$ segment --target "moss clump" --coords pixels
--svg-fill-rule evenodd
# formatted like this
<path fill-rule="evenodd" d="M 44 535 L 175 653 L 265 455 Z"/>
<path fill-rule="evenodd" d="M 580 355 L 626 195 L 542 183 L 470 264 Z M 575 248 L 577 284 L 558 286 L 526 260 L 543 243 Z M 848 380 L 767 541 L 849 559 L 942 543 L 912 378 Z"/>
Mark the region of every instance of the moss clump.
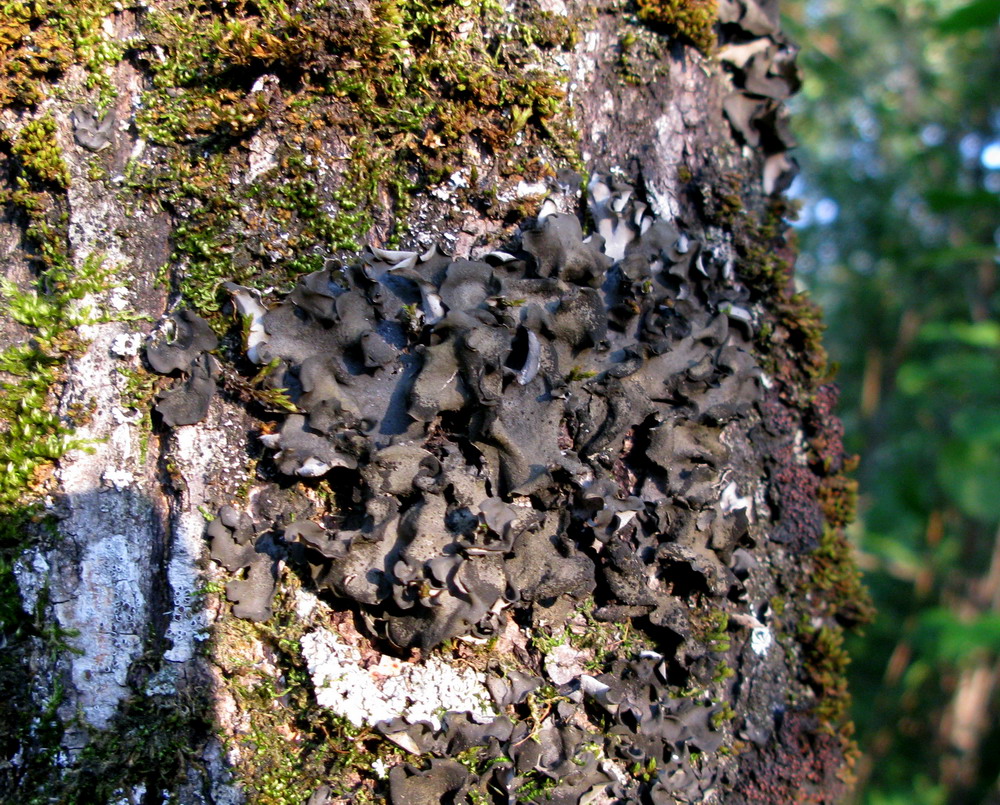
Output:
<path fill-rule="evenodd" d="M 845 720 L 850 708 L 851 698 L 847 685 L 846 672 L 850 659 L 843 645 L 844 639 L 843 630 L 837 627 L 823 626 L 816 629 L 805 620 L 799 624 L 797 639 L 803 650 L 803 668 L 807 676 L 807 681 L 818 698 L 813 711 L 823 724 L 833 728 Z"/>
<path fill-rule="evenodd" d="M 722 222 L 733 227 L 733 240 L 737 258 L 737 270 L 751 291 L 752 297 L 765 305 L 766 315 L 754 338 L 762 365 L 769 374 L 785 382 L 786 392 L 801 396 L 803 406 L 821 385 L 829 381 L 831 372 L 822 337 L 825 327 L 819 307 L 803 292 L 795 292 L 794 279 L 795 246 L 786 236 L 788 220 L 797 214 L 797 205 L 780 197 L 768 201 L 762 210 L 742 214 L 738 221 L 723 215 Z"/>
<path fill-rule="evenodd" d="M 663 28 L 668 34 L 688 40 L 704 53 L 709 54 L 716 46 L 716 36 L 714 28 L 717 18 L 717 0 L 638 0 L 638 17 L 645 23 L 658 28 Z"/>
<path fill-rule="evenodd" d="M 8 0 L 0 9 L 0 106 L 35 106 L 47 97 L 47 85 L 58 77 L 73 63 L 83 64 L 87 71 L 87 86 L 99 88 L 101 105 L 106 105 L 112 95 L 111 83 L 104 69 L 106 65 L 118 61 L 121 56 L 121 46 L 107 41 L 102 30 L 102 22 L 114 10 L 114 3 L 103 0 Z"/>
<path fill-rule="evenodd" d="M 150 793 L 175 790 L 190 762 L 200 757 L 210 733 L 210 699 L 207 686 L 202 694 L 185 693 L 180 696 L 137 695 L 122 704 L 118 714 L 105 730 L 92 732 L 91 739 L 74 764 L 68 768 L 57 760 L 64 727 L 56 712 L 63 699 L 58 682 L 53 695 L 36 711 L 26 694 L 12 689 L 14 700 L 5 699 L 0 711 L 5 716 L 0 734 L 5 750 L 20 751 L 21 762 L 0 772 L 0 795 L 4 802 L 18 802 L 27 805 L 78 805 L 85 802 L 112 802 L 120 798 L 123 790 L 143 784 Z M 4 661 L 0 666 L 0 673 L 6 674 L 15 669 Z"/>
<path fill-rule="evenodd" d="M 81 754 L 79 763 L 61 784 L 57 801 L 68 803 L 91 801 L 113 801 L 115 793 L 122 789 L 143 783 L 149 791 L 171 791 L 182 781 L 188 764 L 201 756 L 206 741 L 210 734 L 211 702 L 206 689 L 203 693 L 183 693 L 179 696 L 139 695 L 122 704 L 120 713 L 107 729 L 96 733 Z"/>
<path fill-rule="evenodd" d="M 593 656 L 584 663 L 589 672 L 601 672 L 609 670 L 615 659 L 633 657 L 644 650 L 656 650 L 656 643 L 648 637 L 641 628 L 632 629 L 632 621 L 616 622 L 597 621 L 592 615 L 596 605 L 593 598 L 587 598 L 578 609 L 578 613 L 583 619 L 585 626 L 578 629 L 570 626 L 567 631 L 570 644 L 578 650 L 591 652 Z"/>
<path fill-rule="evenodd" d="M 62 190 L 68 189 L 70 182 L 70 174 L 56 139 L 56 122 L 50 113 L 26 124 L 13 144 L 12 153 L 18 158 L 25 173 L 34 180 Z"/>
<path fill-rule="evenodd" d="M 63 701 L 62 690 L 58 682 L 47 700 L 40 704 L 33 701 L 30 686 L 26 684 L 24 667 L 31 659 L 32 647 L 27 637 L 40 634 L 40 619 L 26 616 L 22 610 L 13 578 L 5 572 L 0 574 L 0 614 L 3 618 L 5 646 L 0 655 L 0 750 L 5 758 L 12 758 L 20 754 L 20 764 L 5 763 L 0 769 L 0 801 L 42 805 L 51 801 L 48 796 L 57 776 L 55 763 L 64 729 L 56 711 Z M 13 591 L 7 588 L 8 581 L 14 586 Z M 15 607 L 17 612 L 8 612 L 8 607 Z"/>
<path fill-rule="evenodd" d="M 731 641 L 728 634 L 729 620 L 729 615 L 721 610 L 695 611 L 692 616 L 692 625 L 696 636 L 710 651 L 722 653 L 730 650 L 731 646 Z"/>
<path fill-rule="evenodd" d="M 841 474 L 824 478 L 819 487 L 819 495 L 820 503 L 827 521 L 832 526 L 842 528 L 855 520 L 858 500 L 858 481 Z"/>
<path fill-rule="evenodd" d="M 174 254 L 166 271 L 185 300 L 203 314 L 218 311 L 216 287 L 222 278 L 271 284 L 280 290 L 327 255 L 357 250 L 373 229 L 380 245 L 395 245 L 406 232 L 401 227 L 415 194 L 468 168 L 458 199 L 503 216 L 489 193 L 499 176 L 534 177 L 576 160 L 575 135 L 559 113 L 564 94 L 561 79 L 543 67 L 550 51 L 571 46 L 573 23 L 540 13 L 503 25 L 503 10 L 488 0 L 457 4 L 431 0 L 382 0 L 371 5 L 371 13 L 326 0 L 219 7 L 183 0 L 165 9 L 155 9 L 144 19 L 147 60 L 154 81 L 136 121 L 142 134 L 153 143 L 144 163 L 130 168 L 131 188 L 146 191 L 149 203 L 166 206 L 184 220 L 174 233 Z M 239 145 L 252 134 L 273 138 L 272 162 L 264 181 L 247 183 L 246 151 Z M 486 162 L 490 178 L 476 173 Z"/>
<path fill-rule="evenodd" d="M 814 696 L 811 709 L 825 731 L 836 736 L 841 751 L 849 761 L 855 751 L 851 738 L 853 726 L 847 719 L 850 703 L 846 675 L 849 658 L 843 645 L 845 630 L 871 621 L 874 613 L 843 528 L 854 519 L 858 485 L 846 475 L 852 462 L 845 460 L 834 410 L 835 394 L 828 385 L 831 369 L 822 342 L 823 324 L 819 308 L 805 294 L 794 291 L 795 246 L 786 235 L 789 220 L 798 212 L 795 203 L 778 197 L 766 200 L 743 197 L 736 181 L 722 181 L 716 189 L 703 193 L 703 209 L 714 217 L 713 222 L 732 230 L 738 272 L 764 316 L 754 339 L 760 364 L 776 383 L 778 396 L 797 414 L 788 413 L 795 428 L 804 421 L 811 436 L 809 466 L 801 468 L 804 477 L 814 483 L 826 522 L 818 546 L 809 556 L 802 569 L 780 579 L 782 594 L 771 598 L 776 634 L 783 634 L 782 623 L 789 624 L 802 656 L 802 679 Z"/>
<path fill-rule="evenodd" d="M 817 604 L 823 616 L 830 617 L 847 627 L 871 622 L 874 617 L 874 610 L 869 594 L 862 582 L 862 577 L 854 559 L 852 546 L 842 529 L 828 525 L 824 530 L 819 546 L 812 555 L 813 567 L 811 577 L 814 588 L 824 592 Z"/>

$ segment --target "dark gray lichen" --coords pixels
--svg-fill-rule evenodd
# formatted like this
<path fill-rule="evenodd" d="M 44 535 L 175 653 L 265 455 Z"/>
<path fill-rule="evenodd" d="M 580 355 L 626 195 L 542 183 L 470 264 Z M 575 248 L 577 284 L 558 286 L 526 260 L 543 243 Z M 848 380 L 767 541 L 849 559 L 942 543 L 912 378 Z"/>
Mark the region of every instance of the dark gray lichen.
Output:
<path fill-rule="evenodd" d="M 171 315 L 167 322 L 167 335 L 173 337 L 149 344 L 146 351 L 146 357 L 152 369 L 161 374 L 182 373 L 182 378 L 172 389 L 160 393 L 155 409 L 167 425 L 173 427 L 195 424 L 205 417 L 215 391 L 219 372 L 218 362 L 207 353 L 218 346 L 218 339 L 206 321 L 190 311 L 185 310 Z"/>
<path fill-rule="evenodd" d="M 723 0 L 719 5 L 719 17 L 721 22 L 739 31 L 733 42 L 719 51 L 720 60 L 731 69 L 735 89 L 723 100 L 723 110 L 739 139 L 755 148 L 760 148 L 764 151 L 763 188 L 767 195 L 782 192 L 788 188 L 798 170 L 797 162 L 786 152 L 796 144 L 788 123 L 788 114 L 783 102 L 798 90 L 800 83 L 799 71 L 795 61 L 797 50 L 779 31 L 777 10 L 774 4 L 737 0 Z M 748 41 L 746 35 L 754 37 Z"/>
<path fill-rule="evenodd" d="M 715 480 L 727 454 L 717 428 L 746 412 L 757 395 L 758 371 L 750 354 L 748 316 L 735 313 L 747 296 L 728 273 L 726 261 L 646 211 L 627 185 L 596 180 L 591 187 L 597 227 L 610 235 L 585 238 L 578 218 L 547 209 L 523 231 L 522 247 L 485 261 L 451 260 L 436 249 L 424 254 L 370 250 L 357 266 L 328 268 L 304 277 L 288 297 L 269 309 L 253 307 L 247 289 L 228 286 L 242 312 L 257 310 L 256 361 L 276 365 L 271 382 L 286 389 L 302 413 L 288 415 L 278 431 L 262 437 L 282 474 L 316 478 L 340 467 L 359 496 L 362 513 L 350 527 L 334 522 L 293 523 L 283 531 L 284 542 L 303 545 L 316 584 L 360 605 L 374 632 L 399 648 L 429 649 L 454 636 L 491 634 L 502 607 L 543 607 L 563 595 L 580 602 L 599 588 L 613 590 L 619 604 L 641 608 L 654 622 L 673 623 L 677 608 L 663 581 L 678 563 L 689 566 L 704 591 L 723 597 L 737 581 L 726 563 L 747 526 L 745 518 L 721 512 Z M 418 310 L 421 328 L 406 327 L 407 311 Z M 604 253 L 609 242 L 621 260 Z"/>
<path fill-rule="evenodd" d="M 116 117 L 113 109 L 106 111 L 102 116 L 91 104 L 85 104 L 75 109 L 71 114 L 71 119 L 74 129 L 74 137 L 78 145 L 91 151 L 98 152 L 110 146 L 113 141 Z"/>
<path fill-rule="evenodd" d="M 639 782 L 622 783 L 591 750 L 598 745 L 618 760 L 660 770 L 642 785 L 653 802 L 706 791 L 717 781 L 690 761 L 690 751 L 714 752 L 723 741 L 710 701 L 670 697 L 671 678 L 711 667 L 691 619 L 693 600 L 740 601 L 753 561 L 747 511 L 724 503 L 729 450 L 721 433 L 730 423 L 752 419 L 762 379 L 750 350 L 755 318 L 725 247 L 712 250 L 674 222 L 656 218 L 626 183 L 599 177 L 590 184 L 590 206 L 597 232 L 586 238 L 580 220 L 546 203 L 515 243 L 480 260 L 452 259 L 436 247 L 424 253 L 370 249 L 352 266 L 332 265 L 304 277 L 286 298 L 266 303 L 251 289 L 225 284 L 243 321 L 247 357 L 271 368 L 267 382 L 285 393 L 298 410 L 260 436 L 280 477 L 328 478 L 349 504 L 279 517 L 258 493 L 252 519 L 227 506 L 209 529 L 214 560 L 243 575 L 226 587 L 238 616 L 266 619 L 279 556 L 310 573 L 314 585 L 353 606 L 374 640 L 396 650 L 432 648 L 451 638 L 498 634 L 508 608 L 536 620 L 593 598 L 596 620 L 631 619 L 665 636 L 674 656 L 622 657 L 595 676 L 579 676 L 553 694 L 559 700 L 544 728 L 529 736 L 526 722 L 477 724 L 461 714 L 447 714 L 439 731 L 425 723 L 383 722 L 379 730 L 403 747 L 445 759 L 470 746 L 493 747 L 496 763 L 481 776 L 443 759 L 424 771 L 397 766 L 389 782 L 393 803 L 429 801 L 490 785 L 512 790 L 532 774 L 550 782 L 555 801 L 576 802 L 587 793 L 606 789 L 625 799 L 637 795 Z M 487 684 L 500 708 L 523 707 L 543 682 L 537 676 L 497 669 Z M 185 335 L 165 354 L 154 352 L 150 364 L 178 368 L 209 343 L 196 321 L 181 315 Z M 605 721 L 607 737 L 584 728 L 585 716 Z"/>
<path fill-rule="evenodd" d="M 226 586 L 227 597 L 234 603 L 234 614 L 238 617 L 260 622 L 268 619 L 272 612 L 271 606 L 277 578 L 277 556 L 281 555 L 271 536 L 265 533 L 259 539 L 252 518 L 231 506 L 224 506 L 206 530 L 211 542 L 211 554 L 213 558 L 231 572 L 246 571 L 244 578 L 231 580 Z"/>

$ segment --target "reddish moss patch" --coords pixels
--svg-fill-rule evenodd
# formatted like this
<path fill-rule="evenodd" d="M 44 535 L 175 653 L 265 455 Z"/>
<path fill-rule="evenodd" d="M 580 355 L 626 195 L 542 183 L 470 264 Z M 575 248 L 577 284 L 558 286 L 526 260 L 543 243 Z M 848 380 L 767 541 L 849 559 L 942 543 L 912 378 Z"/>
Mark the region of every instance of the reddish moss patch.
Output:
<path fill-rule="evenodd" d="M 772 473 L 769 494 L 772 503 L 779 515 L 779 524 L 771 536 L 775 541 L 788 545 L 796 553 L 812 550 L 818 546 L 823 526 L 823 515 L 817 499 L 819 480 L 809 468 L 793 463 L 785 463 Z"/>
<path fill-rule="evenodd" d="M 815 718 L 804 712 L 791 712 L 784 715 L 776 732 L 774 740 L 741 765 L 745 771 L 734 789 L 741 793 L 732 801 L 750 804 L 770 805 L 785 802 L 810 803 L 840 803 L 847 791 L 847 781 L 842 771 L 844 763 L 844 740 L 839 736 L 823 731 Z"/>

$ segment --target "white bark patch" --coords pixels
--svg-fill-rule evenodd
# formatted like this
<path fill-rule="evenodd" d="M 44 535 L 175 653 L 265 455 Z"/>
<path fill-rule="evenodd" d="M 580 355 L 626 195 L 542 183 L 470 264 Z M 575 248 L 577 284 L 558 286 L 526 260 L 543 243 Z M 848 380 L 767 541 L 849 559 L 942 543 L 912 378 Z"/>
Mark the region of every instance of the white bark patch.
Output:
<path fill-rule="evenodd" d="M 102 480 L 107 484 L 114 487 L 115 490 L 120 492 L 132 485 L 135 479 L 133 474 L 126 470 L 111 468 L 107 468 L 102 475 Z"/>
<path fill-rule="evenodd" d="M 87 352 L 68 366 L 66 389 L 61 404 L 61 414 L 74 405 L 93 408 L 92 417 L 75 435 L 88 441 L 92 454 L 74 450 L 60 462 L 61 500 L 67 511 L 59 526 L 65 539 L 44 558 L 52 572 L 48 580 L 55 616 L 62 629 L 80 632 L 70 643 L 83 654 L 67 653 L 74 690 L 68 691 L 63 713 L 70 716 L 79 708 L 86 723 L 103 728 L 115 711 L 118 703 L 127 693 L 126 676 L 130 663 L 141 654 L 148 615 L 147 599 L 150 587 L 152 535 L 149 502 L 133 491 L 117 485 L 105 490 L 104 473 L 110 468 L 119 480 L 135 464 L 139 441 L 133 428 L 112 416 L 119 399 L 110 347 L 121 326 L 112 324 L 93 327 L 94 340 Z M 119 524 L 119 533 L 108 533 L 110 523 Z"/>
<path fill-rule="evenodd" d="M 746 509 L 749 517 L 752 508 L 752 498 L 748 497 L 741 497 L 736 482 L 730 482 L 722 492 L 720 499 L 720 507 L 724 515 L 728 515 L 737 510 Z"/>
<path fill-rule="evenodd" d="M 548 189 L 545 181 L 533 182 L 528 182 L 521 180 L 518 184 L 515 191 L 517 197 L 522 198 L 534 196 L 540 196 L 546 194 Z"/>
<path fill-rule="evenodd" d="M 564 0 L 539 0 L 538 4 L 539 8 L 542 12 L 560 16 L 568 16 L 568 10 Z"/>
<path fill-rule="evenodd" d="M 751 633 L 751 638 L 750 642 L 752 650 L 759 656 L 765 655 L 773 641 L 773 637 L 769 629 L 765 626 L 761 626 L 753 629 Z"/>
<path fill-rule="evenodd" d="M 434 655 L 418 665 L 384 655 L 377 664 L 365 668 L 360 652 L 328 630 L 320 629 L 302 637 L 302 650 L 315 688 L 318 703 L 361 727 L 400 716 L 410 722 L 428 721 L 437 729 L 441 726 L 440 715 L 451 711 L 469 712 L 477 722 L 486 723 L 496 717 L 486 688 L 484 675 L 469 668 L 455 668 Z"/>
<path fill-rule="evenodd" d="M 143 338 L 140 333 L 121 333 L 112 340 L 110 350 L 113 355 L 120 358 L 126 358 L 133 357 L 137 355 L 142 345 Z"/>
<path fill-rule="evenodd" d="M 268 135 L 257 134 L 251 140 L 248 147 L 250 152 L 248 163 L 248 170 L 245 180 L 245 184 L 251 184 L 264 175 L 278 166 L 277 154 L 280 144 L 276 137 Z"/>
<path fill-rule="evenodd" d="M 79 637 L 70 641 L 82 654 L 72 656 L 71 667 L 73 686 L 79 694 L 79 703 L 86 721 L 96 727 L 105 728 L 116 711 L 118 702 L 128 691 L 126 677 L 132 660 L 140 654 L 147 621 L 147 603 L 144 593 L 144 576 L 148 569 L 148 548 L 137 544 L 130 536 L 122 534 L 91 533 L 79 564 L 79 583 L 71 599 L 56 606 L 60 622 L 66 627 L 80 629 Z"/>
<path fill-rule="evenodd" d="M 29 614 L 34 614 L 40 592 L 45 588 L 50 571 L 50 567 L 43 552 L 33 549 L 29 549 L 14 563 L 13 570 L 18 585 L 24 611 Z"/>
<path fill-rule="evenodd" d="M 209 625 L 207 615 L 197 601 L 197 593 L 201 580 L 197 567 L 204 548 L 204 533 L 206 522 L 199 508 L 209 500 L 208 479 L 212 477 L 209 465 L 220 444 L 225 444 L 225 436 L 208 427 L 180 427 L 175 432 L 175 457 L 182 470 L 184 481 L 180 507 L 173 521 L 173 530 L 167 574 L 172 597 L 172 612 L 166 635 L 172 646 L 163 655 L 169 662 L 182 663 L 190 661 L 194 655 L 197 638 L 206 632 Z"/>

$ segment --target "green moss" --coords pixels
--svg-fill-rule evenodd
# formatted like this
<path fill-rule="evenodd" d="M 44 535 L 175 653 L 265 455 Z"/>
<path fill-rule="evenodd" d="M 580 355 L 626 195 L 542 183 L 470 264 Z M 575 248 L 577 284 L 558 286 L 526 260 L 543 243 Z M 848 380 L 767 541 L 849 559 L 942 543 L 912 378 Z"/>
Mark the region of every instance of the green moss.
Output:
<path fill-rule="evenodd" d="M 56 122 L 50 113 L 31 121 L 25 125 L 12 145 L 12 152 L 20 161 L 22 169 L 30 179 L 64 190 L 70 186 L 70 176 L 68 168 L 63 159 L 61 150 L 56 140 Z"/>
<path fill-rule="evenodd" d="M 850 723 L 846 719 L 850 702 L 845 673 L 849 659 L 843 647 L 844 629 L 868 622 L 873 615 L 870 599 L 864 588 L 843 527 L 853 519 L 857 494 L 856 483 L 842 474 L 833 475 L 824 456 L 829 447 L 817 441 L 812 444 L 812 465 L 821 478 L 818 500 L 828 521 L 818 546 L 801 570 L 781 579 L 782 591 L 771 598 L 776 637 L 801 651 L 802 680 L 813 691 L 813 709 L 827 729 L 838 734 L 847 755 L 852 752 Z M 724 186 L 711 203 L 720 224 L 732 228 L 738 272 L 765 316 L 755 337 L 755 351 L 764 370 L 777 381 L 786 400 L 804 416 L 832 416 L 829 411 L 817 411 L 813 404 L 818 389 L 829 381 L 831 371 L 822 342 L 823 324 L 818 307 L 794 288 L 795 245 L 786 236 L 788 221 L 796 215 L 795 204 L 779 198 L 744 203 L 735 192 Z"/>
<path fill-rule="evenodd" d="M 519 154 L 547 154 L 539 163 L 551 173 L 550 161 L 578 164 L 577 138 L 561 111 L 564 91 L 554 75 L 538 67 L 550 50 L 572 46 L 574 22 L 538 13 L 504 26 L 502 8 L 491 2 L 446 3 L 440 0 L 380 0 L 367 16 L 338 3 L 314 0 L 290 8 L 283 3 L 218 7 L 182 0 L 169 8 L 151 11 L 145 23 L 153 82 L 136 121 L 143 136 L 161 145 L 128 170 L 132 190 L 144 191 L 149 202 L 181 213 L 185 223 L 176 230 L 170 271 L 175 289 L 199 312 L 210 315 L 219 309 L 217 286 L 222 278 L 286 288 L 304 270 L 315 270 L 318 255 L 357 251 L 373 229 L 388 246 L 399 244 L 407 233 L 401 228 L 415 192 L 428 189 L 484 153 L 492 157 L 495 172 L 528 177 L 524 163 L 506 157 L 517 137 Z M 234 146 L 255 131 L 281 132 L 274 170 L 258 183 L 245 185 L 244 150 Z M 461 194 L 466 203 L 478 204 L 479 187 L 470 187 Z M 249 85 L 265 74 L 273 78 L 256 92 Z"/>
<path fill-rule="evenodd" d="M 705 54 L 711 53 L 717 43 L 714 27 L 717 20 L 717 7 L 716 0 L 638 0 L 638 16 L 643 22 L 656 28 L 662 28 L 669 34 L 689 41 Z"/>
<path fill-rule="evenodd" d="M 831 369 L 821 336 L 825 328 L 820 310 L 805 292 L 795 292 L 793 273 L 795 246 L 786 236 L 788 221 L 798 213 L 796 204 L 780 198 L 768 199 L 760 210 L 747 213 L 740 204 L 740 214 L 735 218 L 725 212 L 725 206 L 719 206 L 719 199 L 729 197 L 728 193 L 715 196 L 715 218 L 721 225 L 732 228 L 739 275 L 750 289 L 753 299 L 763 304 L 766 315 L 755 335 L 755 345 L 761 364 L 767 373 L 785 382 L 788 390 L 794 389 L 797 402 L 804 405 L 819 386 L 830 381 Z"/>
<path fill-rule="evenodd" d="M 121 58 L 122 46 L 107 40 L 102 29 L 103 20 L 114 10 L 114 3 L 107 0 L 9 0 L 3 4 L 0 22 L 0 106 L 35 106 L 48 96 L 49 85 L 74 63 L 85 66 L 87 86 L 98 89 L 99 106 L 104 107 L 114 95 L 106 67 Z"/>
<path fill-rule="evenodd" d="M 2 283 L 3 312 L 33 334 L 26 343 L 14 345 L 0 353 L 0 369 L 7 377 L 0 385 L 0 437 L 0 630 L 7 644 L 0 667 L 0 700 L 14 708 L 11 714 L 0 713 L 0 741 L 8 751 L 7 758 L 21 751 L 26 759 L 17 780 L 9 782 L 5 790 L 29 792 L 43 791 L 52 779 L 52 765 L 62 728 L 55 716 L 55 705 L 38 710 L 27 693 L 22 663 L 30 648 L 28 638 L 41 638 L 52 654 L 74 649 L 66 640 L 74 635 L 43 619 L 44 597 L 34 617 L 24 614 L 12 567 L 26 547 L 52 530 L 42 511 L 30 503 L 50 487 L 53 464 L 70 450 L 88 446 L 74 436 L 75 420 L 88 415 L 85 410 L 64 419 L 54 411 L 63 362 L 79 348 L 72 326 L 96 319 L 78 306 L 79 300 L 107 280 L 100 259 L 92 258 L 71 275 L 59 262 L 41 275 L 40 284 L 47 291 L 21 290 L 8 281 Z M 44 799 L 49 802 L 82 800 Z"/>
<path fill-rule="evenodd" d="M 532 770 L 523 776 L 524 781 L 515 792 L 518 802 L 529 803 L 535 803 L 544 802 L 551 799 L 550 795 L 555 790 L 557 783 L 556 779 Z"/>
<path fill-rule="evenodd" d="M 25 684 L 24 664 L 28 662 L 32 649 L 29 635 L 33 635 L 37 622 L 35 618 L 26 616 L 16 599 L 18 627 L 15 631 L 8 630 L 11 623 L 4 606 L 4 635 L 7 643 L 0 655 L 0 749 L 8 759 L 20 753 L 21 763 L 16 767 L 10 764 L 0 771 L 0 788 L 6 802 L 18 802 L 27 805 L 41 805 L 48 802 L 46 789 L 58 775 L 55 764 L 64 728 L 56 713 L 63 700 L 63 691 L 58 681 L 44 702 L 38 703 L 32 700 L 30 686 Z M 2 602 L 6 604 L 9 592 L 4 585 Z"/>
<path fill-rule="evenodd" d="M 848 690 L 846 673 L 850 659 L 843 645 L 844 639 L 843 630 L 834 626 L 813 627 L 804 617 L 799 625 L 797 639 L 803 650 L 803 668 L 808 683 L 817 696 L 814 711 L 823 724 L 832 729 L 838 728 L 849 712 L 851 700 Z"/>
<path fill-rule="evenodd" d="M 135 369 L 125 366 L 118 366 L 117 371 L 125 380 L 125 386 L 121 394 L 121 408 L 133 411 L 139 415 L 137 425 L 140 441 L 140 452 L 139 459 L 141 463 L 145 462 L 148 452 L 149 439 L 152 433 L 152 421 L 151 412 L 153 405 L 153 399 L 158 389 L 157 376 L 150 374 L 141 366 Z"/>
<path fill-rule="evenodd" d="M 862 582 L 862 577 L 854 559 L 853 547 L 842 529 L 828 524 L 824 529 L 819 546 L 811 556 L 813 565 L 811 574 L 812 586 L 825 594 L 817 601 L 823 615 L 848 625 L 869 623 L 874 618 L 874 610 L 869 594 Z"/>
<path fill-rule="evenodd" d="M 558 647 L 567 644 L 569 636 L 566 629 L 555 630 L 535 629 L 530 638 L 530 643 L 533 648 L 544 655 L 549 653 Z"/>
<path fill-rule="evenodd" d="M 713 713 L 710 719 L 712 725 L 716 730 L 720 729 L 725 724 L 735 719 L 736 713 L 728 703 L 724 703 L 717 711 Z"/>
<path fill-rule="evenodd" d="M 106 729 L 93 734 L 90 742 L 83 750 L 78 764 L 60 785 L 59 802 L 112 801 L 114 794 L 124 788 L 142 784 L 152 791 L 172 791 L 184 778 L 187 765 L 199 758 L 210 733 L 211 703 L 208 691 L 185 693 L 179 697 L 139 695 L 123 703 L 117 716 Z"/>
<path fill-rule="evenodd" d="M 596 371 L 584 370 L 578 366 L 574 366 L 566 376 L 566 382 L 575 382 L 587 380 L 596 377 L 598 373 Z"/>
<path fill-rule="evenodd" d="M 651 757 L 644 765 L 637 762 L 632 765 L 629 770 L 632 776 L 647 783 L 653 782 L 657 776 L 657 763 L 655 758 Z"/>
<path fill-rule="evenodd" d="M 693 610 L 691 614 L 695 637 L 702 642 L 712 651 L 721 653 L 728 651 L 731 647 L 731 642 L 728 635 L 729 617 L 727 613 L 721 610 Z"/>
<path fill-rule="evenodd" d="M 819 500 L 827 522 L 836 528 L 841 528 L 853 522 L 856 517 L 858 497 L 858 481 L 842 474 L 824 477 L 819 488 Z"/>
<path fill-rule="evenodd" d="M 0 353 L 0 370 L 10 378 L 0 384 L 0 419 L 9 424 L 0 431 L 0 467 L 5 468 L 0 478 L 0 513 L 24 504 L 33 491 L 41 492 L 47 477 L 46 469 L 69 450 L 85 446 L 73 437 L 74 423 L 55 414 L 54 390 L 58 385 L 62 363 L 79 347 L 73 328 L 81 324 L 103 320 L 78 305 L 83 296 L 103 286 L 109 280 L 100 258 L 92 255 L 77 272 L 59 264 L 44 272 L 38 283 L 47 290 L 44 294 L 35 289 L 21 290 L 8 280 L 0 280 L 0 311 L 31 331 L 32 337 L 26 344 L 15 344 Z"/>
<path fill-rule="evenodd" d="M 597 621 L 592 615 L 595 605 L 593 598 L 587 598 L 576 611 L 584 618 L 586 626 L 578 632 L 572 628 L 567 628 L 567 634 L 570 644 L 578 650 L 592 652 L 593 657 L 585 662 L 587 669 L 592 672 L 605 671 L 616 658 L 632 658 L 644 650 L 656 650 L 656 644 L 641 629 L 633 629 L 630 620 L 623 623 Z"/>

